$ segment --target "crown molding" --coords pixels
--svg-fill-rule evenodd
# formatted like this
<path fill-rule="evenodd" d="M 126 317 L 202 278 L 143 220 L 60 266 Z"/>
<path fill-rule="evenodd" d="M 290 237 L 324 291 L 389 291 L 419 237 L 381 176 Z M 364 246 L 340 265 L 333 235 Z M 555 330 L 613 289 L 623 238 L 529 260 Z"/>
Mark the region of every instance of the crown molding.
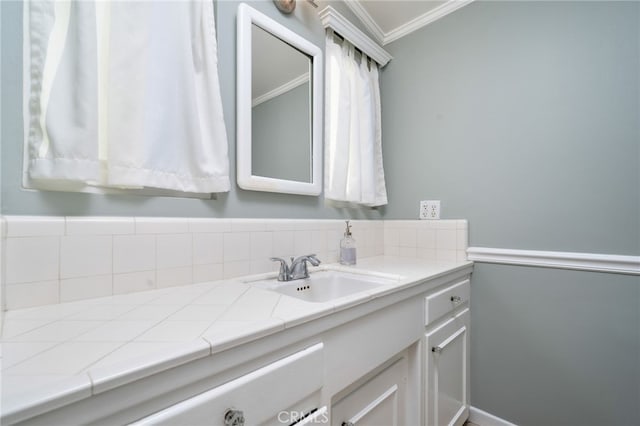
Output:
<path fill-rule="evenodd" d="M 257 97 L 252 99 L 252 108 L 260 104 L 272 99 L 297 87 L 309 81 L 310 79 L 310 74 L 307 72 L 276 88 Z"/>
<path fill-rule="evenodd" d="M 383 45 L 383 46 L 407 35 L 465 6 L 475 0 L 449 0 L 445 3 L 388 32 L 384 32 L 374 19 L 362 5 L 362 0 L 348 0 L 344 2 L 373 36 L 377 42 Z"/>
<path fill-rule="evenodd" d="M 343 37 L 368 56 L 377 62 L 381 67 L 387 64 L 393 57 L 380 46 L 377 42 L 373 40 L 332 7 L 328 6 L 318 13 L 324 28 L 330 28 Z"/>
<path fill-rule="evenodd" d="M 447 2 L 436 8 L 429 11 L 424 14 L 419 16 L 405 24 L 385 33 L 383 41 L 383 46 L 409 34 L 435 21 L 440 19 L 449 14 L 473 2 L 475 0 L 448 0 Z"/>
<path fill-rule="evenodd" d="M 377 23 L 373 18 L 363 6 L 359 0 L 354 0 L 350 1 L 345 1 L 346 6 L 351 10 L 367 29 L 371 33 L 378 43 L 384 44 L 385 34 L 381 27 Z"/>
<path fill-rule="evenodd" d="M 522 250 L 476 247 L 468 247 L 467 255 L 468 260 L 479 262 L 555 268 L 588 271 L 615 273 L 634 275 L 640 275 L 640 256 L 631 256 L 585 253 L 545 251 Z"/>

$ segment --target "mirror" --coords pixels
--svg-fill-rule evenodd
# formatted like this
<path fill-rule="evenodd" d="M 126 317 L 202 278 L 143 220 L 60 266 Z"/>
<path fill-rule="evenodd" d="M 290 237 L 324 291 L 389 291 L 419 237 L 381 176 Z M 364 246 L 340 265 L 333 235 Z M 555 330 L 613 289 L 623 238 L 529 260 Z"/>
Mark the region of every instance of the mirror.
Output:
<path fill-rule="evenodd" d="M 311 149 L 312 145 L 310 127 L 312 117 L 310 109 L 311 93 L 309 80 L 310 72 L 310 61 L 309 57 L 256 25 L 252 24 L 252 171 L 254 175 L 311 183 Z"/>
<path fill-rule="evenodd" d="M 322 61 L 320 49 L 297 34 L 263 14 L 243 3 L 239 5 L 237 50 L 238 68 L 237 91 L 237 174 L 238 184 L 242 189 L 310 195 L 318 195 L 321 191 L 322 144 L 321 137 Z"/>

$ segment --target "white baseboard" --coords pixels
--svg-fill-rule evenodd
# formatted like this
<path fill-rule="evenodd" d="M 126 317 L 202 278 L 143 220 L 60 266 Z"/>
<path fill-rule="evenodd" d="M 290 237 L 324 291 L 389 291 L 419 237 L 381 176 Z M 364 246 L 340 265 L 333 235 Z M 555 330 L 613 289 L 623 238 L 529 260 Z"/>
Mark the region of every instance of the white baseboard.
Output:
<path fill-rule="evenodd" d="M 480 426 L 517 426 L 515 424 L 479 409 L 471 406 L 469 410 L 469 417 L 468 421 L 476 424 Z"/>

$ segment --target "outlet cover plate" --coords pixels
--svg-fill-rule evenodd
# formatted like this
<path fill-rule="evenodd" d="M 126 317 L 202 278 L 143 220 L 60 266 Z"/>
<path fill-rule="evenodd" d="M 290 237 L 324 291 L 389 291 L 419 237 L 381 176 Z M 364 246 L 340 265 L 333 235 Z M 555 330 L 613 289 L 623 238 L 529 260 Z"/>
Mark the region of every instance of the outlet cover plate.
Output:
<path fill-rule="evenodd" d="M 440 220 L 440 200 L 422 200 L 420 203 L 419 219 L 426 220 Z"/>

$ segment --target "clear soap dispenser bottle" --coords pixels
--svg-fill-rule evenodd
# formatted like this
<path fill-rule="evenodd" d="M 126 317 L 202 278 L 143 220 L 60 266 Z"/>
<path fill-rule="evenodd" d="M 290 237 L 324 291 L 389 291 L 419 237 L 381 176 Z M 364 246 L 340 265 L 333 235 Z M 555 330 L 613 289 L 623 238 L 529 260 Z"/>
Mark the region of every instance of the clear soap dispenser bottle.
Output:
<path fill-rule="evenodd" d="M 352 265 L 356 264 L 356 242 L 351 233 L 349 221 L 346 221 L 346 230 L 344 234 L 344 238 L 340 242 L 340 263 L 344 265 Z"/>

